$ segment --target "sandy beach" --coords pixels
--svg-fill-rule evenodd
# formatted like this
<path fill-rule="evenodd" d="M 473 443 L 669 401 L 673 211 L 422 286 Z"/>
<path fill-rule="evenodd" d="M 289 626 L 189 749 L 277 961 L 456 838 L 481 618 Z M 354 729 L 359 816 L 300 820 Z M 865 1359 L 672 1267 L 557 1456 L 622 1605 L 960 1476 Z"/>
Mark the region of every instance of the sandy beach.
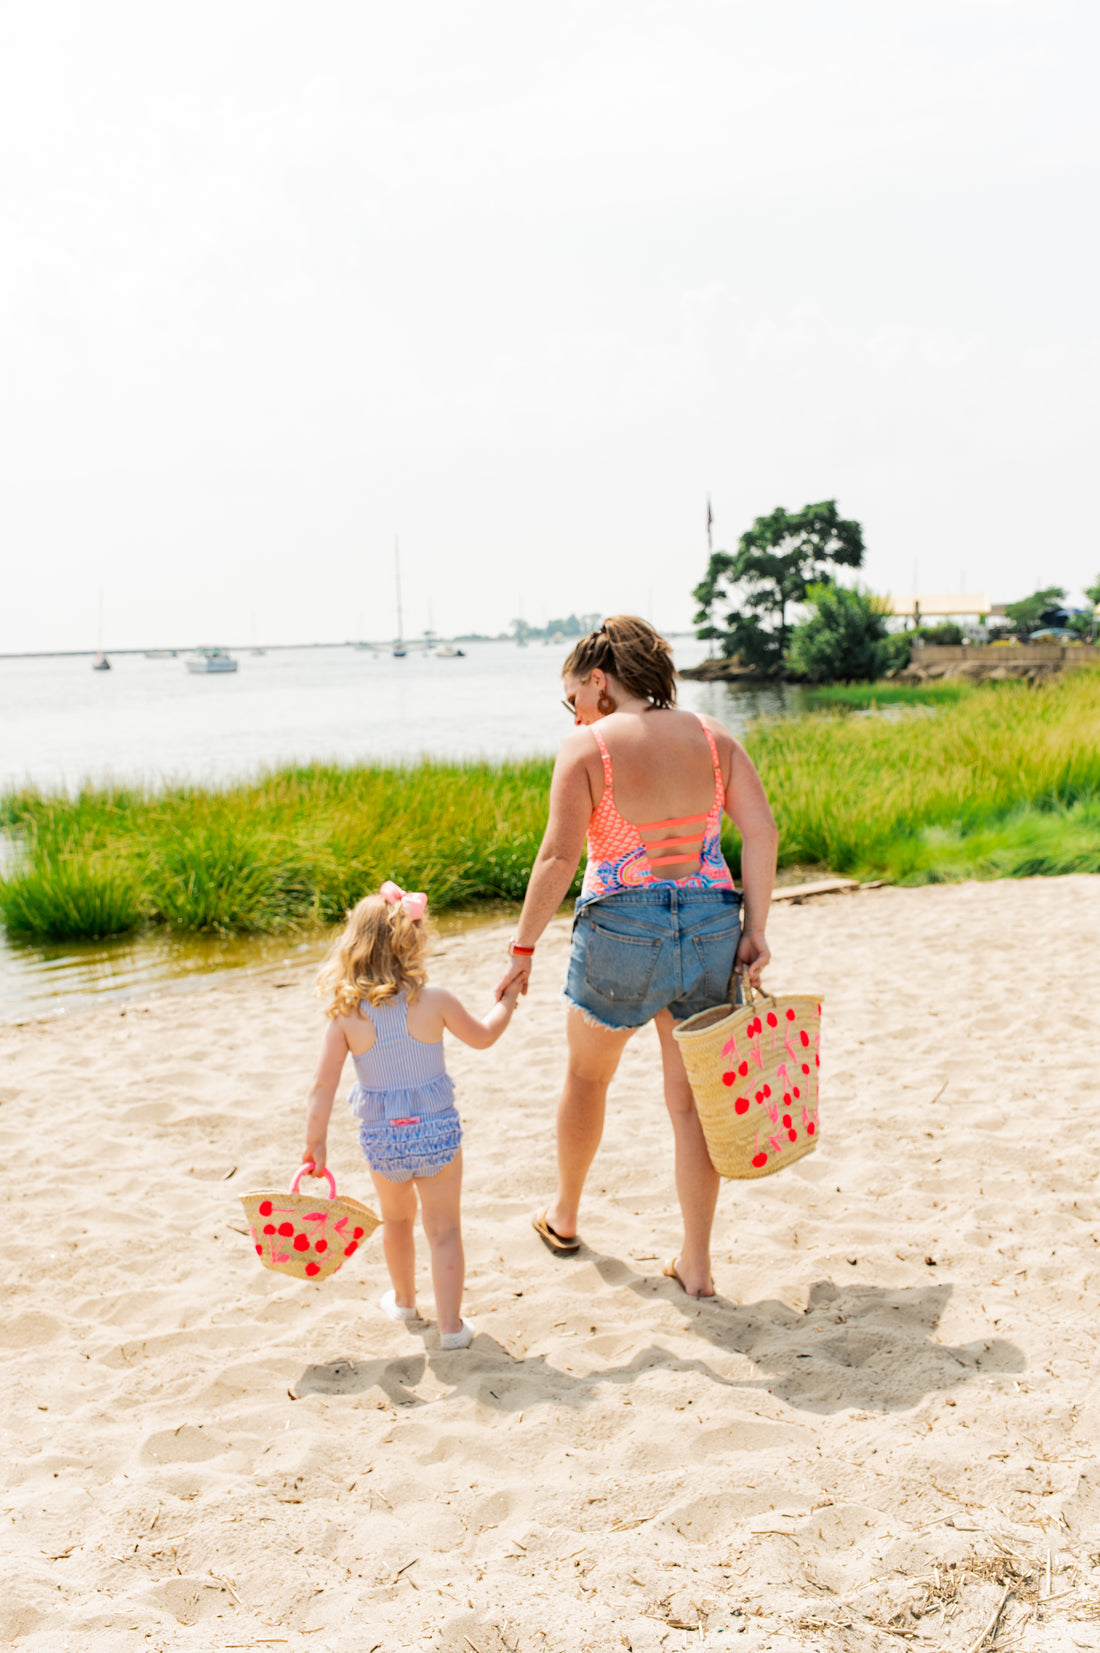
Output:
<path fill-rule="evenodd" d="M 715 1232 L 716 1300 L 691 1302 L 660 1271 L 678 1242 L 670 1147 L 652 1028 L 627 1048 L 582 1216 L 583 1251 L 573 1260 L 550 1256 L 529 1225 L 552 1187 L 554 1107 L 563 1067 L 565 920 L 540 948 L 533 989 L 505 1038 L 486 1054 L 448 1046 L 465 1125 L 466 1311 L 478 1329 L 470 1351 L 442 1353 L 434 1325 L 394 1325 L 374 1305 L 387 1282 L 378 1237 L 325 1284 L 297 1283 L 258 1266 L 237 1195 L 286 1183 L 301 1152 L 303 1103 L 322 1028 L 311 971 L 282 969 L 0 1030 L 0 1131 L 7 1167 L 3 1528 L 7 1561 L 0 1641 L 26 1650 L 247 1649 L 564 1653 L 733 1648 L 748 1653 L 1098 1649 L 1100 1642 L 1100 1370 L 1098 1361 L 1100 877 L 1080 877 L 844 893 L 773 909 L 771 987 L 824 994 L 821 1148 L 774 1179 L 723 1186 Z M 478 1009 L 500 974 L 507 927 L 445 939 L 432 973 Z M 342 1190 L 375 1203 L 350 1118 L 338 1102 L 329 1151 Z M 424 1249 L 420 1305 L 433 1312 Z"/>

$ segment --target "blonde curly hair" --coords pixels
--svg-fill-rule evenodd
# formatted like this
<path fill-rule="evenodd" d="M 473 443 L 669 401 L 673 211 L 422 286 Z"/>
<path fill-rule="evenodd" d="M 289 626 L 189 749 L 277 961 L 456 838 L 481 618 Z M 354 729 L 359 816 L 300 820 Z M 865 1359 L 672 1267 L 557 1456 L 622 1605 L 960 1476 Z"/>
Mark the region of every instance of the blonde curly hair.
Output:
<path fill-rule="evenodd" d="M 333 944 L 317 978 L 316 991 L 319 996 L 332 996 L 324 1015 L 333 1019 L 355 1013 L 362 999 L 377 1007 L 404 992 L 412 1003 L 427 980 L 426 960 L 434 934 L 426 919 L 412 920 L 401 902 L 387 903 L 379 893 L 364 897 L 348 915 L 345 928 Z"/>

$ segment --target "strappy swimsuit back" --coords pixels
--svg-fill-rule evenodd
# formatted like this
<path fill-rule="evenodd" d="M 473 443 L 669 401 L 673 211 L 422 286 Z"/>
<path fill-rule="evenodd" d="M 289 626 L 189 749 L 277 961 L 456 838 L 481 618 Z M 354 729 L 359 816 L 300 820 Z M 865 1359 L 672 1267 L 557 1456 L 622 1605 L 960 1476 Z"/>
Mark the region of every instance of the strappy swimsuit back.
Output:
<path fill-rule="evenodd" d="M 597 725 L 589 726 L 601 753 L 605 782 L 603 794 L 589 822 L 587 864 L 580 899 L 582 903 L 625 891 L 665 884 L 684 889 L 734 889 L 733 879 L 722 855 L 720 837 L 725 794 L 716 745 L 712 734 L 700 715 L 696 714 L 708 744 L 713 765 L 715 790 L 708 814 L 675 818 L 638 825 L 625 819 L 614 802 L 612 760 Z M 698 852 L 698 870 L 680 879 L 663 878 L 653 869 L 686 860 L 685 845 Z M 686 836 L 661 836 L 671 828 L 693 828 Z M 678 854 L 650 853 L 677 848 Z"/>

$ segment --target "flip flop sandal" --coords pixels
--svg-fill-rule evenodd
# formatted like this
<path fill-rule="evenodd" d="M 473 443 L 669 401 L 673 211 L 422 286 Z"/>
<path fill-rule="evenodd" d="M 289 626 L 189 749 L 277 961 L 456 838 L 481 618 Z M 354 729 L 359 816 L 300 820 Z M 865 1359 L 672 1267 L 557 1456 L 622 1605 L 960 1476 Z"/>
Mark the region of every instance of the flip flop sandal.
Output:
<path fill-rule="evenodd" d="M 546 1210 L 532 1218 L 532 1226 L 549 1250 L 558 1255 L 572 1255 L 580 1250 L 582 1243 L 579 1236 L 566 1237 L 558 1234 L 546 1220 Z"/>
<path fill-rule="evenodd" d="M 678 1258 L 674 1256 L 668 1260 L 662 1271 L 663 1276 L 674 1281 L 686 1295 L 694 1300 L 703 1301 L 710 1300 L 703 1294 L 689 1293 L 680 1275 L 676 1266 Z M 713 1280 L 711 1280 L 712 1290 L 711 1296 L 713 1296 Z"/>

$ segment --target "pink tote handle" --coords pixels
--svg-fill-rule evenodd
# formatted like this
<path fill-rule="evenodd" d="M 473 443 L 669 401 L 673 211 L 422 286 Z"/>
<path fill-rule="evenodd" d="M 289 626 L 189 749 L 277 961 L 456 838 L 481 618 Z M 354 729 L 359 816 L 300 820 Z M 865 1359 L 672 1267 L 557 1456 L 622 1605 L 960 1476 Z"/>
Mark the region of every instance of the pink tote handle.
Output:
<path fill-rule="evenodd" d="M 299 1184 L 303 1175 L 308 1174 L 310 1162 L 303 1162 L 293 1180 L 290 1190 L 291 1194 L 297 1194 L 299 1190 Z M 327 1166 L 321 1171 L 320 1175 L 327 1179 L 330 1191 L 329 1197 L 336 1198 L 336 1187 L 334 1178 Z"/>

